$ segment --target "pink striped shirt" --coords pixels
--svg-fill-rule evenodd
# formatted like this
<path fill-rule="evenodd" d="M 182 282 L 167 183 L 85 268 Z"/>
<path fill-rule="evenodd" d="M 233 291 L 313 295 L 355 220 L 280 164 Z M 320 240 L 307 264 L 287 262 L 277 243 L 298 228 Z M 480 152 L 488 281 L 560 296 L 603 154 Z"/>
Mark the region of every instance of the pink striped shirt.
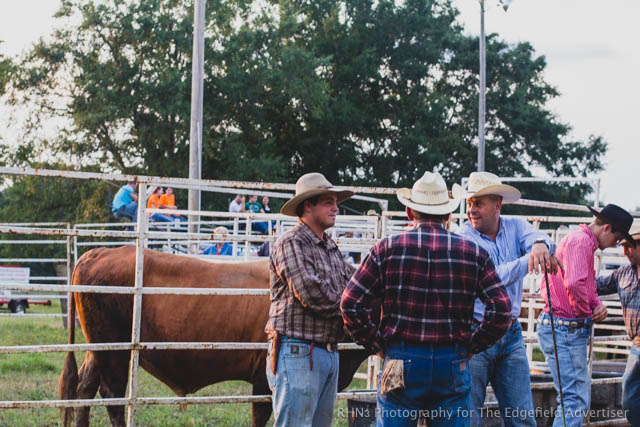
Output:
<path fill-rule="evenodd" d="M 554 317 L 566 319 L 573 319 L 590 318 L 594 309 L 601 304 L 596 291 L 594 260 L 594 252 L 598 247 L 598 242 L 594 234 L 587 225 L 581 224 L 578 229 L 568 234 L 559 244 L 556 255 L 564 265 L 564 272 L 560 271 L 554 275 L 549 274 L 549 283 Z M 540 291 L 545 303 L 544 312 L 549 313 L 546 283 L 543 275 L 541 282 Z"/>

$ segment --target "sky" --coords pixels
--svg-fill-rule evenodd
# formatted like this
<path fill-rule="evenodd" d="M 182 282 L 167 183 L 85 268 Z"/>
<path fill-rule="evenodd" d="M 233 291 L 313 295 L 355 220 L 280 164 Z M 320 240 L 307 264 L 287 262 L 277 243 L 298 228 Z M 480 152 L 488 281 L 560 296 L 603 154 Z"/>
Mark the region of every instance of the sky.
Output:
<path fill-rule="evenodd" d="M 640 119 L 640 81 L 638 77 L 640 68 L 640 27 L 636 22 L 640 14 L 640 1 L 619 0 L 514 0 L 506 13 L 498 4 L 498 0 L 486 0 L 485 28 L 487 33 L 496 33 L 510 44 L 525 41 L 532 43 L 537 55 L 545 55 L 547 62 L 545 80 L 557 88 L 561 95 L 548 105 L 559 120 L 572 126 L 571 138 L 586 140 L 591 134 L 603 136 L 609 144 L 604 171 L 595 177 L 601 178 L 600 198 L 602 203 L 614 203 L 629 209 L 640 208 L 640 192 L 634 184 L 639 183 L 637 170 L 640 156 L 640 126 L 635 125 Z M 13 1 L 3 0 L 0 22 L 0 53 L 10 56 L 22 52 L 40 37 L 50 34 L 55 23 L 52 17 L 60 2 L 54 0 L 31 0 Z M 453 0 L 453 4 L 461 11 L 460 20 L 468 34 L 478 35 L 480 31 L 480 8 L 478 0 Z M 0 136 L 6 128 L 0 124 Z M 6 114 L 0 114 L 1 121 Z"/>

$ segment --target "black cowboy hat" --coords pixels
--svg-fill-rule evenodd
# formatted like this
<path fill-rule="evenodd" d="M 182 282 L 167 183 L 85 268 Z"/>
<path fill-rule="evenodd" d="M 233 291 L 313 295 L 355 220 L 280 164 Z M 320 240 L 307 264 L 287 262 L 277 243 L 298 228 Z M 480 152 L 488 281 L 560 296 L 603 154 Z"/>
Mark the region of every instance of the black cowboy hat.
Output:
<path fill-rule="evenodd" d="M 613 231 L 622 233 L 627 242 L 634 247 L 636 246 L 634 239 L 630 236 L 629 231 L 633 223 L 633 218 L 625 209 L 613 204 L 608 204 L 598 212 L 590 206 L 587 206 L 591 213 L 605 223 L 611 225 Z"/>

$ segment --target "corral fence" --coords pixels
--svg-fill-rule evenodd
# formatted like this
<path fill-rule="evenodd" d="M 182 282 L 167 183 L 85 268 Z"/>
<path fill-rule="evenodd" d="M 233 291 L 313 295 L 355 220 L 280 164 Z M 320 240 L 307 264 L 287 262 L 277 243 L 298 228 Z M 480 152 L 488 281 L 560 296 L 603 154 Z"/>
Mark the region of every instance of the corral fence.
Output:
<path fill-rule="evenodd" d="M 266 289 L 209 289 L 143 287 L 143 249 L 147 247 L 210 261 L 241 261 L 254 259 L 255 245 L 268 241 L 273 242 L 279 234 L 296 223 L 292 218 L 278 214 L 263 214 L 173 210 L 168 213 L 196 217 L 197 232 L 187 232 L 186 223 L 149 223 L 149 214 L 168 211 L 146 208 L 147 189 L 152 186 L 166 186 L 207 191 L 235 192 L 239 189 L 252 192 L 263 191 L 276 197 L 287 196 L 273 191 L 294 191 L 294 184 L 262 183 L 139 176 L 17 168 L 0 168 L 1 174 L 63 177 L 71 179 L 96 179 L 138 183 L 138 223 L 90 224 L 40 223 L 0 224 L 0 233 L 28 236 L 46 236 L 57 240 L 4 240 L 9 244 L 66 244 L 66 258 L 0 259 L 9 263 L 50 262 L 66 266 L 66 276 L 33 277 L 34 281 L 61 281 L 66 283 L 31 283 L 23 285 L 0 283 L 0 289 L 24 292 L 24 296 L 34 298 L 32 292 L 46 293 L 37 296 L 68 299 L 71 293 L 104 293 L 133 295 L 133 318 L 131 342 L 0 347 L 0 353 L 43 353 L 50 352 L 131 350 L 128 394 L 125 398 L 76 400 L 1 401 L 0 408 L 37 408 L 127 405 L 127 425 L 135 425 L 136 410 L 140 405 L 269 402 L 271 396 L 138 397 L 139 351 L 144 350 L 189 349 L 229 350 L 246 350 L 267 349 L 267 343 L 213 342 L 140 342 L 141 301 L 144 294 L 199 295 L 269 295 Z M 73 264 L 84 250 L 97 246 L 118 246 L 131 243 L 136 246 L 135 283 L 133 287 L 111 286 L 71 286 L 70 280 Z M 361 259 L 373 244 L 383 237 L 400 232 L 408 225 L 404 213 L 387 211 L 385 201 L 361 195 L 364 200 L 378 203 L 384 210 L 378 215 L 341 215 L 330 232 L 343 252 L 358 254 Z M 620 303 L 615 299 L 606 299 L 606 304 L 614 321 L 594 328 L 622 334 L 609 336 L 591 336 L 595 352 L 625 354 L 631 344 L 626 335 L 621 320 Z M 534 333 L 535 315 L 544 305 L 538 294 L 539 278 L 528 276 L 525 282 L 522 323 L 526 325 L 525 340 L 530 363 L 537 340 Z M 338 398 L 373 396 L 380 365 L 377 357 L 371 357 L 367 368 L 368 390 L 356 390 L 339 393 Z M 203 245 L 218 242 L 232 242 L 234 256 L 203 256 L 199 252 Z M 533 224 L 574 224 L 584 222 L 585 217 L 526 216 Z M 545 208 L 589 211 L 582 206 L 524 200 L 520 204 Z M 360 194 L 395 195 L 395 188 L 342 187 Z M 619 262 L 621 254 L 617 250 L 596 253 L 598 269 L 605 260 Z M 252 233 L 252 222 L 268 222 L 268 235 L 257 235 Z M 213 227 L 223 225 L 233 230 L 226 236 L 212 236 Z M 545 231 L 559 241 L 566 231 L 553 228 Z M 620 382 L 620 378 L 594 379 L 592 384 Z M 345 343 L 338 346 L 340 350 L 361 349 L 358 345 Z M 540 383 L 535 388 L 553 388 L 553 383 Z M 545 365 L 533 363 L 534 367 L 545 370 Z M 461 219 L 465 215 L 461 213 L 453 216 Z"/>

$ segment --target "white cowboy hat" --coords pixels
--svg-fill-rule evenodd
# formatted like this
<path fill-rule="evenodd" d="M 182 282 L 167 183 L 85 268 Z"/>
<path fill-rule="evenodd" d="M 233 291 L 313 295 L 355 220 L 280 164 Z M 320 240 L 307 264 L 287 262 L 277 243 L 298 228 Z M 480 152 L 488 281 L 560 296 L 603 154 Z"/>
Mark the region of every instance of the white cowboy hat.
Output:
<path fill-rule="evenodd" d="M 435 215 L 444 215 L 452 212 L 458 208 L 461 200 L 460 195 L 463 191 L 462 187 L 455 183 L 452 189 L 453 198 L 450 198 L 445 181 L 439 173 L 426 172 L 423 176 L 415 182 L 412 189 L 406 188 L 402 188 L 398 190 L 397 195 L 398 200 L 404 205 L 412 209 L 426 214 Z"/>
<path fill-rule="evenodd" d="M 495 195 L 503 197 L 502 203 L 505 204 L 513 203 L 517 201 L 521 198 L 521 192 L 514 187 L 504 184 L 502 184 L 500 178 L 494 174 L 487 172 L 472 172 L 469 177 L 466 192 L 462 197 L 467 198 L 478 197 L 488 195 Z"/>
<path fill-rule="evenodd" d="M 335 187 L 320 173 L 307 173 L 298 179 L 295 188 L 295 196 L 286 202 L 281 208 L 280 212 L 285 215 L 293 216 L 297 216 L 296 210 L 299 204 L 312 197 L 323 194 L 330 193 L 335 193 L 337 197 L 337 202 L 340 203 L 354 195 L 353 191 L 341 190 Z"/>

